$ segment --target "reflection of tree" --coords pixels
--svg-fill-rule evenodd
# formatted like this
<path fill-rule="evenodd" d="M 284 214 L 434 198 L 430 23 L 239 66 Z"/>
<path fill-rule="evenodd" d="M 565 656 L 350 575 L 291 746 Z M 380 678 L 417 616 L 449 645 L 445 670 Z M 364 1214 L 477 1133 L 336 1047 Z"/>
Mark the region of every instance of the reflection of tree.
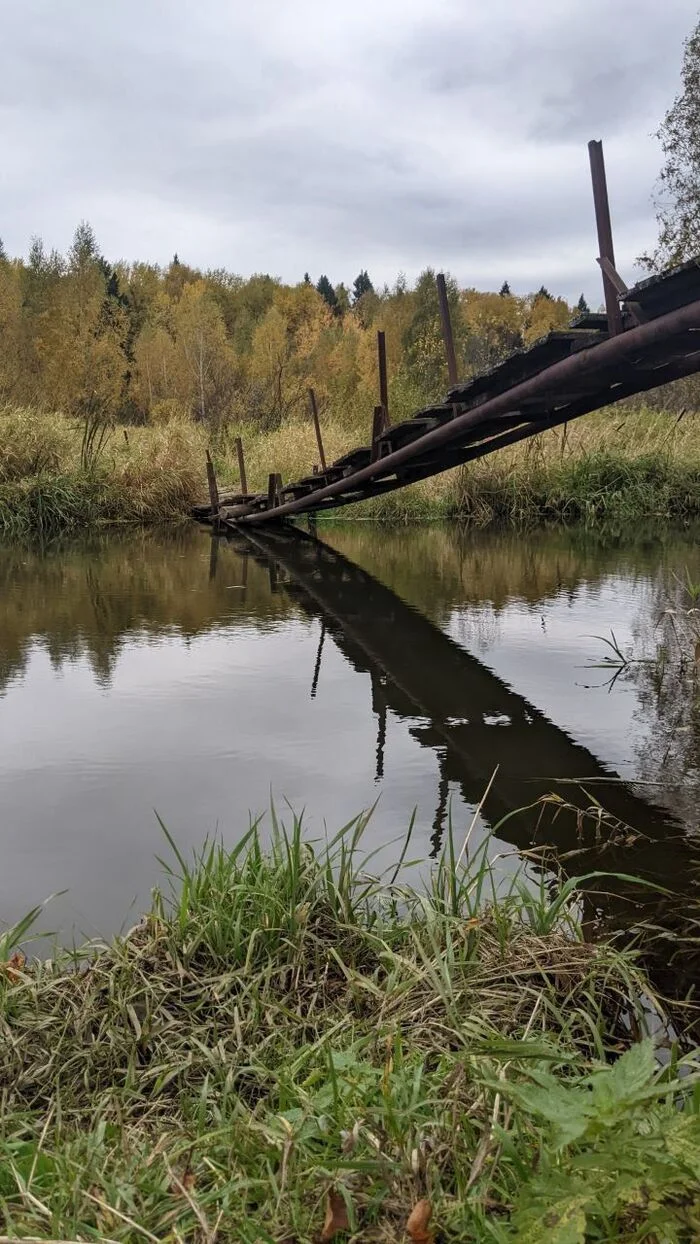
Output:
<path fill-rule="evenodd" d="M 268 580 L 260 569 L 253 567 L 244 591 L 231 588 L 244 580 L 241 556 L 226 548 L 213 580 L 210 576 L 210 542 L 208 534 L 191 527 L 171 536 L 146 532 L 92 539 L 42 554 L 16 546 L 0 547 L 0 594 L 3 604 L 0 626 L 0 694 L 25 671 L 32 645 L 43 646 L 55 670 L 86 657 L 100 685 L 109 685 L 121 647 L 127 637 L 152 636 L 174 631 L 186 637 L 206 633 L 238 617 L 255 625 L 267 625 L 291 610 L 282 595 L 270 595 Z"/>
<path fill-rule="evenodd" d="M 649 584 L 648 596 L 634 623 L 634 658 L 626 668 L 625 675 L 634 685 L 639 705 L 637 713 L 641 739 L 636 748 L 637 768 L 641 780 L 657 783 L 665 803 L 690 827 L 699 826 L 700 790 L 700 670 L 698 666 L 698 649 L 700 645 L 700 612 L 687 584 L 678 574 L 663 566 Z M 690 558 L 696 565 L 687 567 L 691 582 L 700 578 L 700 558 L 696 554 Z"/>

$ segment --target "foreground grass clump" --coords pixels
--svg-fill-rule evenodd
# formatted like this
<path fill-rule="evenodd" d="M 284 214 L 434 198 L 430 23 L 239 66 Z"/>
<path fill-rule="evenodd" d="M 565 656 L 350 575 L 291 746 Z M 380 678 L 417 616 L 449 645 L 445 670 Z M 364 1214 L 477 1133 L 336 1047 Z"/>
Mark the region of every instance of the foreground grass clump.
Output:
<path fill-rule="evenodd" d="M 313 428 L 307 417 L 295 416 L 273 432 L 261 432 L 250 424 L 226 426 L 215 432 L 180 416 L 154 426 L 101 429 L 86 459 L 84 426 L 61 415 L 11 407 L 0 409 L 0 536 L 50 535 L 103 525 L 163 522 L 186 518 L 196 500 L 206 500 L 205 452 L 212 452 L 222 490 L 239 487 L 235 437 L 243 436 L 249 488 L 266 491 L 269 471 L 280 471 L 285 482 L 307 474 L 318 456 Z M 700 514 L 700 416 L 692 413 L 680 418 L 664 411 L 624 407 L 600 412 L 496 454 L 349 509 L 350 515 L 392 522 L 459 517 L 484 525 L 491 522 L 532 523 L 543 521 L 637 520 L 644 517 L 687 519 Z M 349 426 L 339 412 L 323 412 L 323 436 L 329 462 L 367 439 L 367 426 Z"/>
<path fill-rule="evenodd" d="M 0 1225 L 8 1238 L 307 1242 L 350 1237 L 365 1241 L 464 1241 L 691 1240 L 700 1228 L 700 1102 L 691 1058 L 659 1070 L 649 1041 L 631 1042 L 644 1021 L 640 1000 L 646 984 L 628 957 L 582 942 L 568 904 L 575 891 L 570 883 L 552 899 L 517 883 L 500 899 L 484 855 L 464 869 L 451 843 L 423 892 L 371 879 L 355 858 L 364 822 L 360 819 L 320 850 L 303 842 L 298 822 L 289 836 L 279 827 L 265 849 L 256 825 L 233 851 L 211 845 L 191 867 L 180 856 L 170 902 L 155 893 L 151 912 L 126 938 L 43 963 L 12 956 L 13 932 L 0 945 L 0 1086 Z"/>

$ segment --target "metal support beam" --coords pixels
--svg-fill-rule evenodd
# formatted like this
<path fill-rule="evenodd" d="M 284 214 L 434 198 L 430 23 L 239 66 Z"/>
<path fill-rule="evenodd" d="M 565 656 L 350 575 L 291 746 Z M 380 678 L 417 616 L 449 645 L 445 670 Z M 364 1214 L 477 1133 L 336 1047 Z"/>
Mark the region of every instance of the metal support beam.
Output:
<path fill-rule="evenodd" d="M 316 438 L 319 455 L 321 470 L 325 474 L 327 467 L 321 433 L 316 400 L 314 389 L 311 386 L 308 390 L 309 402 Z"/>
<path fill-rule="evenodd" d="M 614 270 L 615 260 L 602 141 L 591 140 L 588 145 L 600 260 L 607 260 Z M 616 290 L 609 276 L 603 267 L 603 282 L 609 335 L 616 335 L 622 331 L 622 318 Z"/>
<path fill-rule="evenodd" d="M 397 468 L 452 442 L 458 444 L 462 433 L 467 433 L 486 419 L 508 414 L 525 402 L 537 399 L 543 392 L 554 393 L 591 382 L 607 367 L 616 367 L 683 332 L 700 330 L 700 301 L 696 301 L 627 331 L 620 337 L 612 337 L 594 346 L 584 348 L 552 365 L 539 374 L 517 384 L 506 392 L 488 399 L 414 442 L 379 459 L 350 476 L 319 489 L 314 495 L 314 509 L 318 502 L 337 497 L 374 479 L 393 474 Z M 308 500 L 301 499 L 281 505 L 279 517 L 309 509 Z M 240 521 L 247 526 L 266 522 L 265 511 L 244 516 Z M 639 391 L 672 378 L 660 374 L 656 380 L 632 385 L 629 392 Z M 695 361 L 689 369 L 692 373 L 699 370 Z M 611 395 L 611 400 L 617 400 L 621 393 Z"/>
<path fill-rule="evenodd" d="M 436 277 L 441 326 L 447 361 L 448 374 L 450 387 L 456 386 L 458 382 L 458 374 L 447 291 L 444 274 L 440 273 Z"/>
<path fill-rule="evenodd" d="M 384 416 L 384 428 L 390 427 L 388 392 L 388 385 L 385 332 L 379 331 L 377 335 L 378 362 L 379 374 L 379 393 L 380 403 L 383 408 Z"/>

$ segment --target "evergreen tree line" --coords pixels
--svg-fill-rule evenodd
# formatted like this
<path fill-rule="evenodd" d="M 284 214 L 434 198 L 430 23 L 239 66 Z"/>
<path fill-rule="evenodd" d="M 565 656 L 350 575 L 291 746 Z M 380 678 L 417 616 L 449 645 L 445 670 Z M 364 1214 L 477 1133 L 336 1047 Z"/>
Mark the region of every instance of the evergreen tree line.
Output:
<path fill-rule="evenodd" d="M 230 419 L 272 429 L 304 407 L 308 385 L 313 385 L 323 406 L 342 422 L 356 424 L 376 402 L 376 331 L 386 333 L 390 381 L 394 400 L 403 410 L 443 395 L 447 382 L 434 273 L 426 269 L 411 289 L 402 276 L 390 287 L 376 290 L 367 270 L 360 271 L 349 289 L 322 274 L 314 284 L 307 272 L 297 286 L 260 274 L 244 279 L 222 269 L 202 272 L 175 257 L 165 269 L 149 263 L 109 263 L 101 253 L 91 226 L 81 223 L 67 255 L 49 252 L 35 239 L 26 260 L 11 258 L 0 248 L 0 402 L 63 410 L 67 414 L 144 422 L 186 417 L 219 426 Z M 488 367 L 587 310 L 583 299 L 575 309 L 543 288 L 525 298 L 512 294 L 506 281 L 498 294 L 460 288 L 449 278 L 448 289 L 457 352 L 464 376 Z"/>

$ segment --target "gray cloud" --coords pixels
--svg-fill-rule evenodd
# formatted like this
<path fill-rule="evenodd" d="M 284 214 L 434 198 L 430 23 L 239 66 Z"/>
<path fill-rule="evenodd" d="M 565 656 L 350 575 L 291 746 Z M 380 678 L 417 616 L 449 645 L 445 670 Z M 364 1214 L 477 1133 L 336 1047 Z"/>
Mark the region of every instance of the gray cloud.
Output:
<path fill-rule="evenodd" d="M 25 253 L 32 233 L 65 250 L 77 220 L 90 218 L 106 255 L 167 262 L 174 251 L 197 265 L 271 271 L 295 281 L 307 270 L 347 281 L 367 265 L 376 281 L 392 280 L 400 269 L 412 278 L 428 263 L 447 267 L 463 282 L 491 288 L 506 278 L 519 290 L 546 284 L 572 298 L 583 289 L 595 303 L 600 300 L 585 140 L 605 138 L 619 267 L 631 276 L 634 257 L 655 242 L 650 196 L 659 163 L 659 147 L 651 136 L 678 87 L 682 40 L 697 18 L 696 0 L 619 0 L 614 9 L 602 0 L 575 7 L 550 0 L 491 0 L 488 6 L 467 5 L 461 0 L 357 0 L 350 10 L 316 0 L 261 0 L 246 6 L 239 0 L 121 0 L 119 5 L 86 4 L 81 0 L 11 0 L 4 6 L 0 74 L 0 231 L 10 252 Z"/>

